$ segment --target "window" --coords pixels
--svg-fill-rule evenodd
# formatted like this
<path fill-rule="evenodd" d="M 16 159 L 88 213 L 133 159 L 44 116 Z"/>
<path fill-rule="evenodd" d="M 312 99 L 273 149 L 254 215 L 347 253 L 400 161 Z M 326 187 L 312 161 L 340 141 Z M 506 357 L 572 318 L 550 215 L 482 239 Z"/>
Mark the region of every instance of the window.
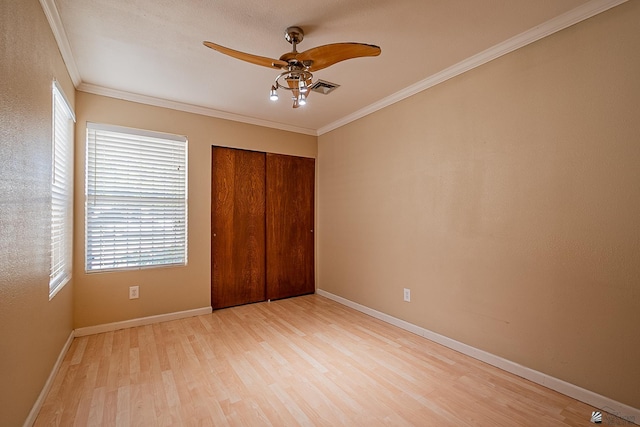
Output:
<path fill-rule="evenodd" d="M 99 124 L 87 123 L 86 180 L 85 184 L 86 272 L 176 265 L 187 265 L 187 141 L 186 137 Z"/>
<path fill-rule="evenodd" d="M 75 119 L 74 114 L 58 83 L 54 81 L 52 87 L 53 113 L 52 130 L 51 219 L 51 256 L 49 290 L 50 299 L 70 280 L 72 264 L 73 210 L 73 123 Z"/>

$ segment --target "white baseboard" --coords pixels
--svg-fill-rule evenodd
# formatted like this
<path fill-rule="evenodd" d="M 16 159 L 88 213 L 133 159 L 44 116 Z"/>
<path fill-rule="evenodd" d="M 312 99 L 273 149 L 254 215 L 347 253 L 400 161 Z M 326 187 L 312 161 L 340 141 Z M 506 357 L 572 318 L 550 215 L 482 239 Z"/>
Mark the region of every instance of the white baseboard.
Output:
<path fill-rule="evenodd" d="M 63 347 L 53 368 L 38 398 L 34 404 L 22 427 L 31 427 L 34 423 L 47 395 L 51 388 L 54 379 L 75 337 L 79 337 L 133 327 L 173 320 L 213 313 L 211 307 L 204 307 L 202 308 L 152 316 L 112 323 L 80 328 L 72 331 Z"/>
<path fill-rule="evenodd" d="M 47 395 L 51 388 L 54 379 L 60 368 L 65 356 L 69 349 L 74 338 L 74 331 L 71 331 L 70 335 L 62 348 L 58 357 L 47 380 L 23 425 L 23 427 L 30 427 L 34 424 L 37 417 Z"/>
<path fill-rule="evenodd" d="M 320 289 L 316 289 L 316 293 L 341 304 L 408 331 L 466 355 L 551 389 L 634 423 L 640 425 L 640 409 L 629 406 L 575 385 L 532 369 L 455 340 L 373 309 Z"/>
<path fill-rule="evenodd" d="M 105 324 L 79 328 L 75 330 L 75 336 L 79 337 L 118 330 L 128 328 L 179 319 L 208 314 L 212 313 L 212 307 L 204 307 L 202 308 L 189 310 L 139 318 Z"/>

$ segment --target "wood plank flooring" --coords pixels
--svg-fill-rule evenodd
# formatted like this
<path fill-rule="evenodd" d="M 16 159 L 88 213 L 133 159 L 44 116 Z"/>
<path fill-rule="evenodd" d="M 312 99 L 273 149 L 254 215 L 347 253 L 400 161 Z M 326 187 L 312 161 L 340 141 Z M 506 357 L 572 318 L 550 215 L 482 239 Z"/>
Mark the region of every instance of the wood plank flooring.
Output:
<path fill-rule="evenodd" d="M 548 426 L 589 426 L 592 407 L 473 359 L 319 296 L 310 295 L 301 297 L 218 310 L 212 314 L 77 338 L 73 342 L 36 421 L 35 426 L 311 426 L 508 426 L 525 425 Z"/>

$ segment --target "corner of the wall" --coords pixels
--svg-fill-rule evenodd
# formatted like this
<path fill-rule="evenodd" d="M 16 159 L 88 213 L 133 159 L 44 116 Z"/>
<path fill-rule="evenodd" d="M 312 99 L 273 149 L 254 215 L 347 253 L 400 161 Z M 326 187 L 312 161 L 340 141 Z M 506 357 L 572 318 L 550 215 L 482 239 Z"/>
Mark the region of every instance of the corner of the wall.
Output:
<path fill-rule="evenodd" d="M 44 385 L 38 397 L 25 421 L 23 425 L 25 427 L 31 427 L 35 422 L 41 408 L 52 386 L 53 382 L 72 343 L 75 336 L 74 331 L 72 330 L 67 340 L 63 346 L 47 380 Z"/>

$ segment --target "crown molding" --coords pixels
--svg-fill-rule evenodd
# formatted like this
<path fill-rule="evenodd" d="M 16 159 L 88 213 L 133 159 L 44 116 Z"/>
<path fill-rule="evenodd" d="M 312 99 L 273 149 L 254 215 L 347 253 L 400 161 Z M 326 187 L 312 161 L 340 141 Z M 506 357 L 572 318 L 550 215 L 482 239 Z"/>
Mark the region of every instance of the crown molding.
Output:
<path fill-rule="evenodd" d="M 74 59 L 72 53 L 70 45 L 54 0 L 40 0 L 41 6 L 49 23 L 55 39 L 60 51 L 70 77 L 76 89 L 81 83 L 81 77 Z"/>
<path fill-rule="evenodd" d="M 48 21 L 71 79 L 76 89 L 80 91 L 135 102 L 213 117 L 238 122 L 314 136 L 318 135 L 316 130 L 289 125 L 226 112 L 209 108 L 127 92 L 84 83 L 82 80 L 72 53 L 70 45 L 54 0 L 39 0 Z"/>
<path fill-rule="evenodd" d="M 218 118 L 314 136 L 320 136 L 432 87 L 509 53 L 596 15 L 621 4 L 629 0 L 592 0 L 576 8 L 468 58 L 383 99 L 316 130 L 289 125 L 226 112 L 205 107 L 157 98 L 83 83 L 76 64 L 54 0 L 40 0 L 41 4 L 60 50 L 70 76 L 77 90 L 104 96 Z"/>
<path fill-rule="evenodd" d="M 628 0 L 592 0 L 578 7 L 496 45 L 466 59 L 410 86 L 328 125 L 320 128 L 317 132 L 319 136 L 329 132 L 407 98 L 500 57 L 603 12 L 627 1 Z"/>
<path fill-rule="evenodd" d="M 202 115 L 217 118 L 286 131 L 313 136 L 318 136 L 317 131 L 313 129 L 304 128 L 236 114 L 210 108 L 143 95 L 122 91 L 85 83 L 81 83 L 77 88 L 77 90 L 88 93 L 154 106 Z"/>

